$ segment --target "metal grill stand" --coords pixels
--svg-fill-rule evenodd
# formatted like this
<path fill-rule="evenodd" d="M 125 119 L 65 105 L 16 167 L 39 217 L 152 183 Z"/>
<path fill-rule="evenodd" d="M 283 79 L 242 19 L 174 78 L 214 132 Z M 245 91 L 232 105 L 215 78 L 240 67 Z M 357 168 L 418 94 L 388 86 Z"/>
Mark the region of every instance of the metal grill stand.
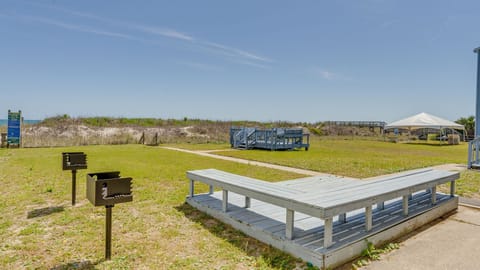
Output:
<path fill-rule="evenodd" d="M 107 205 L 105 206 L 106 210 L 106 232 L 105 251 L 105 260 L 110 260 L 111 258 L 111 245 L 112 225 L 112 208 L 115 206 L 113 205 Z"/>

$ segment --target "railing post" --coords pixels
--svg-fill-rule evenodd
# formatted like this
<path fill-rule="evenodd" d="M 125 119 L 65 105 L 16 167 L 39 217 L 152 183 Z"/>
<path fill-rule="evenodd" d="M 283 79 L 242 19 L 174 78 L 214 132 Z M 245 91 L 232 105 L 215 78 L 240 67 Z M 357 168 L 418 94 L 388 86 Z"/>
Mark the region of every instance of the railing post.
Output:
<path fill-rule="evenodd" d="M 328 218 L 324 220 L 324 248 L 327 248 L 331 246 L 333 241 L 333 220 L 332 218 Z"/>
<path fill-rule="evenodd" d="M 476 138 L 474 141 L 475 149 L 475 155 L 474 162 L 477 163 L 478 163 L 479 159 L 478 161 L 478 155 L 480 150 L 478 146 L 479 146 L 479 143 L 478 143 L 480 138 Z"/>
<path fill-rule="evenodd" d="M 450 184 L 450 197 L 454 197 L 455 195 L 455 181 L 451 181 Z"/>
<path fill-rule="evenodd" d="M 370 231 L 372 228 L 372 206 L 370 205 L 365 208 L 365 227 L 366 231 Z"/>
<path fill-rule="evenodd" d="M 437 201 L 436 194 L 436 186 L 434 186 L 433 188 L 432 186 L 431 192 L 432 190 L 431 199 L 431 204 L 434 205 L 436 204 L 436 199 Z"/>
<path fill-rule="evenodd" d="M 403 213 L 404 216 L 408 216 L 409 208 L 408 210 L 409 206 L 408 199 L 408 195 L 404 195 L 402 199 L 402 203 Z"/>
<path fill-rule="evenodd" d="M 339 223 L 345 223 L 347 222 L 346 213 L 342 213 L 341 215 L 340 213 L 338 217 Z"/>
<path fill-rule="evenodd" d="M 251 201 L 250 197 L 247 197 L 246 195 L 245 200 L 245 208 L 250 208 L 251 206 Z"/>
<path fill-rule="evenodd" d="M 385 203 L 384 202 L 381 202 L 377 203 L 377 209 L 380 210 L 384 210 L 385 206 Z"/>
<path fill-rule="evenodd" d="M 293 239 L 294 235 L 294 211 L 289 209 L 286 209 L 286 238 L 289 240 Z"/>
<path fill-rule="evenodd" d="M 472 161 L 472 148 L 473 144 L 472 142 L 474 141 L 470 141 L 469 143 L 468 141 L 468 161 L 467 168 L 470 169 L 471 169 Z"/>
<path fill-rule="evenodd" d="M 192 198 L 194 197 L 194 180 L 191 180 L 190 178 L 189 193 L 189 197 Z"/>
<path fill-rule="evenodd" d="M 223 194 L 221 195 L 223 195 L 222 206 L 222 210 L 223 212 L 227 212 L 228 210 L 228 192 L 227 190 L 223 190 Z"/>

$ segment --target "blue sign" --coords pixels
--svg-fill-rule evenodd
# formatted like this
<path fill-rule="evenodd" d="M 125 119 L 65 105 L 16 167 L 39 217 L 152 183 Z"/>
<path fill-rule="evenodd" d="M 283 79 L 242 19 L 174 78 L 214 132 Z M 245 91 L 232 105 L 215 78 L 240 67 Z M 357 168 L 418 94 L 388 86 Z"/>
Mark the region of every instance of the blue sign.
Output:
<path fill-rule="evenodd" d="M 8 120 L 7 139 L 7 143 L 10 145 L 20 145 L 21 135 L 21 111 L 17 112 L 11 112 L 9 109 L 8 114 Z"/>

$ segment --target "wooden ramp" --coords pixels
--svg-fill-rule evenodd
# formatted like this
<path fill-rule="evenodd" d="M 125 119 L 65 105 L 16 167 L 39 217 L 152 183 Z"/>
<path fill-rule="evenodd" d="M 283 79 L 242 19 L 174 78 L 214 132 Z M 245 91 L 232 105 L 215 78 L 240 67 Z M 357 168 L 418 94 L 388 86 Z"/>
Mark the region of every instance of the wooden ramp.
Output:
<path fill-rule="evenodd" d="M 296 212 L 294 218 L 294 239 L 286 239 L 285 208 L 260 201 L 251 199 L 249 208 L 245 208 L 245 196 L 230 192 L 228 200 L 228 212 L 222 211 L 222 190 L 209 194 L 199 194 L 187 198 L 187 202 L 194 207 L 242 231 L 248 235 L 309 262 L 322 268 L 334 267 L 349 261 L 358 256 L 365 247 L 368 241 L 378 245 L 394 239 L 455 210 L 458 206 L 458 197 L 453 197 L 448 194 L 437 193 L 437 199 L 436 204 L 432 205 L 431 200 L 432 194 L 428 191 L 422 191 L 414 193 L 408 203 L 408 215 L 404 216 L 402 196 L 385 202 L 383 209 L 373 206 L 371 230 L 367 231 L 365 227 L 365 209 L 360 209 L 347 213 L 347 222 L 340 222 L 336 216 L 333 221 L 333 232 L 332 245 L 327 248 L 324 247 L 324 223 L 322 219 Z M 326 177 L 318 176 L 275 183 L 280 187 L 293 187 L 297 190 L 312 191 L 318 183 L 324 188 L 327 182 L 336 185 L 348 185 L 359 180 L 344 178 Z"/>

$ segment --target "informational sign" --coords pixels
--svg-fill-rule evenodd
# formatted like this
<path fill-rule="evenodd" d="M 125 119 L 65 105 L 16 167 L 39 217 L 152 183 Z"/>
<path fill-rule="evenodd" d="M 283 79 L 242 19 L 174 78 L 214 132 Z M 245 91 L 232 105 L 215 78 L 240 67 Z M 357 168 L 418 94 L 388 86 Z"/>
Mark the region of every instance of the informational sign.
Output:
<path fill-rule="evenodd" d="M 8 145 L 11 145 L 20 146 L 21 138 L 21 111 L 15 112 L 11 112 L 9 109 L 8 114 L 8 124 L 7 137 L 7 141 Z"/>

